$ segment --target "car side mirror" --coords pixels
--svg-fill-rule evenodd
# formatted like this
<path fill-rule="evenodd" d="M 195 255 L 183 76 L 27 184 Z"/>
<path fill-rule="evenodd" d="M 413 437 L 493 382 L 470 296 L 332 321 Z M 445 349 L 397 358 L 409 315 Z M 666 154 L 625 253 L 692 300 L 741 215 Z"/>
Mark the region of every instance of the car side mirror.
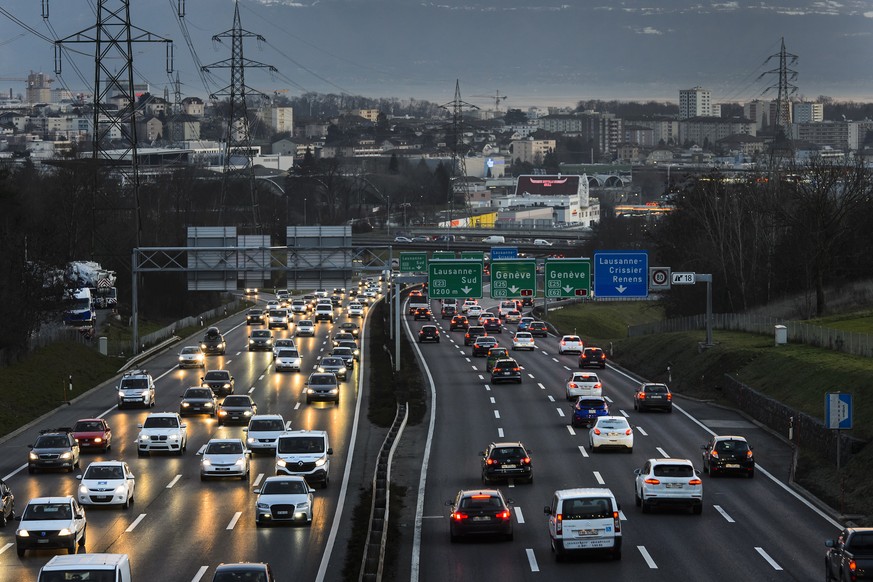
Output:
<path fill-rule="evenodd" d="M 550 507 L 551 506 L 545 506 L 544 509 L 544 514 L 548 515 L 552 515 L 552 511 Z"/>
<path fill-rule="evenodd" d="M 837 547 L 836 546 L 836 543 L 834 539 L 829 539 L 825 541 L 825 543 L 826 547 L 833 548 Z"/>
<path fill-rule="evenodd" d="M 327 453 L 328 455 L 332 455 L 333 453 L 333 452 L 332 448 L 328 448 Z"/>
<path fill-rule="evenodd" d="M 707 450 L 707 446 L 708 445 L 704 444 L 700 446 L 701 450 Z"/>
<path fill-rule="evenodd" d="M 505 499 L 507 505 L 514 505 L 515 503 L 515 501 L 513 499 L 509 498 Z"/>
<path fill-rule="evenodd" d="M 182 428 L 186 428 L 187 427 L 187 423 L 183 423 L 179 426 Z"/>
<path fill-rule="evenodd" d="M 143 425 L 141 424 L 137 424 L 137 428 L 138 428 L 142 429 L 143 427 Z"/>
<path fill-rule="evenodd" d="M 80 480 L 83 478 L 83 475 L 79 474 L 81 475 L 76 475 L 75 479 Z"/>
<path fill-rule="evenodd" d="M 637 468 L 639 469 L 635 469 L 634 472 L 635 475 L 640 475 L 641 473 L 641 469 Z"/>
<path fill-rule="evenodd" d="M 29 444 L 28 447 L 29 449 L 33 449 L 33 444 Z"/>
<path fill-rule="evenodd" d="M 257 487 L 253 489 L 253 493 L 258 494 L 260 494 L 261 490 L 259 487 Z"/>
<path fill-rule="evenodd" d="M 184 395 L 179 395 L 179 399 L 183 399 L 184 397 Z"/>
<path fill-rule="evenodd" d="M 78 512 L 75 514 L 77 519 L 84 519 L 85 517 L 85 516 L 84 512 Z"/>
<path fill-rule="evenodd" d="M 204 377 L 200 377 L 201 381 L 205 381 L 205 378 Z"/>
<path fill-rule="evenodd" d="M 135 475 L 131 473 L 127 478 L 129 480 L 133 480 L 135 479 Z"/>
<path fill-rule="evenodd" d="M 249 432 L 248 431 L 248 427 L 243 427 L 242 430 L 245 433 Z"/>

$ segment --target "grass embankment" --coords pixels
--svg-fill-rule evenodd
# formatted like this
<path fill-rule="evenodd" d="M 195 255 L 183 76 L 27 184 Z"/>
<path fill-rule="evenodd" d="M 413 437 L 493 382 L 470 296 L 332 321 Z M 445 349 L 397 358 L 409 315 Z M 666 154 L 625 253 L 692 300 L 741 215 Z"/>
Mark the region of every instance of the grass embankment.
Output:
<path fill-rule="evenodd" d="M 864 441 L 873 438 L 873 399 L 861 397 L 873 375 L 873 360 L 800 344 L 775 347 L 772 336 L 716 331 L 713 336 L 715 347 L 698 352 L 698 342 L 703 339 L 703 332 L 673 333 L 627 338 L 623 334 L 607 335 L 609 328 L 603 317 L 615 317 L 614 330 L 624 330 L 627 323 L 644 323 L 634 317 L 651 315 L 630 303 L 573 306 L 560 310 L 560 325 L 555 317 L 550 318 L 563 331 L 576 329 L 585 340 L 602 344 L 612 342 L 614 350 L 613 360 L 650 380 L 667 381 L 667 365 L 671 365 L 672 389 L 681 394 L 726 403 L 719 388 L 725 374 L 729 373 L 758 391 L 814 417 L 822 418 L 824 393 L 840 390 L 854 393 L 854 428 L 849 434 Z M 868 478 L 873 472 L 873 447 L 867 447 L 850 458 L 848 465 L 838 472 L 831 461 L 802 451 L 796 476 L 798 481 L 832 506 L 846 513 L 873 516 L 873 482 Z M 813 323 L 866 333 L 873 325 L 869 312 L 854 318 L 845 315 Z M 587 330 L 599 330 L 596 335 Z"/>

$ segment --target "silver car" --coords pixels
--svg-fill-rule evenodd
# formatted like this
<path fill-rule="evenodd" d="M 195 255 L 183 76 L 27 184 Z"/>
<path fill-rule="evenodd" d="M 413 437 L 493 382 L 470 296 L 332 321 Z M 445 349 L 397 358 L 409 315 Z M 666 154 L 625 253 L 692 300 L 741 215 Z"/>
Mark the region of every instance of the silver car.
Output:
<path fill-rule="evenodd" d="M 310 525 L 312 520 L 313 504 L 313 490 L 302 476 L 271 476 L 266 479 L 260 488 L 254 490 L 257 494 L 255 523 L 258 527 L 272 523 L 289 522 L 300 522 Z"/>
<path fill-rule="evenodd" d="M 289 348 L 284 348 L 279 351 L 274 363 L 274 367 L 276 372 L 285 371 L 294 371 L 299 372 L 301 369 L 302 359 L 297 350 Z"/>
<path fill-rule="evenodd" d="M 212 477 L 234 476 L 245 480 L 249 478 L 250 465 L 249 460 L 250 454 L 241 439 L 211 439 L 206 445 L 200 461 L 200 476 L 202 481 Z"/>

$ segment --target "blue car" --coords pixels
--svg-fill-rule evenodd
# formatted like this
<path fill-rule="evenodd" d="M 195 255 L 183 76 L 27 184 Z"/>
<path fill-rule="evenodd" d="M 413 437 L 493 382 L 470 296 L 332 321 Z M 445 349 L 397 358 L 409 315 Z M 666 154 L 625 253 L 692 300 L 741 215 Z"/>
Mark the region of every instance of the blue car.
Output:
<path fill-rule="evenodd" d="M 536 320 L 532 317 L 522 317 L 518 324 L 517 331 L 528 331 L 529 324 Z"/>
<path fill-rule="evenodd" d="M 588 427 L 593 426 L 599 416 L 608 416 L 609 412 L 608 405 L 605 399 L 601 397 L 579 396 L 573 406 L 573 413 L 571 423 L 573 427 Z"/>

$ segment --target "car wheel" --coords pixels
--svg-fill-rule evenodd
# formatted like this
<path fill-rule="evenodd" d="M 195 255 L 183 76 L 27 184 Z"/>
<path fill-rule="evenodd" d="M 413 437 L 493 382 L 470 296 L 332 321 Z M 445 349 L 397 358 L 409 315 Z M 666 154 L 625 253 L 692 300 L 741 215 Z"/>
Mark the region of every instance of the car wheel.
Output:
<path fill-rule="evenodd" d="M 702 513 L 702 507 L 703 509 L 702 503 L 698 504 L 697 504 L 692 507 L 692 513 L 696 515 L 701 515 Z"/>
<path fill-rule="evenodd" d="M 613 560 L 620 561 L 622 556 L 621 549 L 615 549 L 613 552 L 612 556 Z"/>
<path fill-rule="evenodd" d="M 126 510 L 127 509 L 129 509 L 131 501 L 131 499 L 130 497 L 126 497 L 124 502 L 122 504 L 122 508 Z"/>
<path fill-rule="evenodd" d="M 483 484 L 487 485 L 489 482 L 488 478 L 484 472 L 484 470 L 481 475 L 481 479 L 482 483 Z"/>
<path fill-rule="evenodd" d="M 24 557 L 26 549 L 17 545 L 16 552 L 19 558 L 20 557 Z"/>
<path fill-rule="evenodd" d="M 635 504 L 637 507 L 641 507 L 641 500 L 639 495 L 635 490 L 635 496 L 634 494 L 635 500 Z"/>
<path fill-rule="evenodd" d="M 702 463 L 702 472 L 708 474 L 709 472 L 709 468 L 705 460 Z"/>
<path fill-rule="evenodd" d="M 207 481 L 207 476 L 201 473 L 200 476 L 200 480 L 203 481 Z"/>
<path fill-rule="evenodd" d="M 84 528 L 83 529 L 81 538 L 79 539 L 78 544 L 79 546 L 84 547 L 86 543 L 87 525 L 86 524 Z"/>
<path fill-rule="evenodd" d="M 147 451 L 139 450 L 137 452 L 138 457 L 148 456 L 149 453 Z"/>
<path fill-rule="evenodd" d="M 459 536 L 455 535 L 455 534 L 450 532 L 450 542 L 453 543 L 457 543 L 459 540 Z"/>
<path fill-rule="evenodd" d="M 672 413 L 673 409 L 671 405 L 669 408 L 667 408 L 666 412 L 668 413 Z"/>
<path fill-rule="evenodd" d="M 628 447 L 626 451 L 628 454 L 632 454 L 633 452 L 633 447 L 631 446 L 632 447 Z"/>
<path fill-rule="evenodd" d="M 633 404 L 633 408 L 636 412 L 638 409 L 638 405 L 636 399 L 634 399 Z"/>
<path fill-rule="evenodd" d="M 311 404 L 311 399 L 309 398 L 306 399 L 306 404 Z"/>
<path fill-rule="evenodd" d="M 551 548 L 556 562 L 562 562 L 564 559 L 564 554 L 563 550 L 559 549 L 553 539 L 551 543 Z"/>
<path fill-rule="evenodd" d="M 753 469 L 748 472 L 747 476 L 749 479 L 754 478 L 755 470 Z"/>
<path fill-rule="evenodd" d="M 644 498 L 642 498 L 640 502 L 642 513 L 650 513 L 651 509 L 651 506 L 649 502 Z"/>
<path fill-rule="evenodd" d="M 5 527 L 7 524 L 7 518 L 4 512 L 0 511 L 0 527 Z"/>
<path fill-rule="evenodd" d="M 514 534 L 512 533 L 508 533 L 510 534 L 506 534 L 504 538 L 506 542 L 507 541 L 513 541 L 514 537 Z"/>
<path fill-rule="evenodd" d="M 716 471 L 715 467 L 710 466 L 709 469 L 709 473 L 710 477 L 715 478 L 717 474 L 717 469 Z"/>

